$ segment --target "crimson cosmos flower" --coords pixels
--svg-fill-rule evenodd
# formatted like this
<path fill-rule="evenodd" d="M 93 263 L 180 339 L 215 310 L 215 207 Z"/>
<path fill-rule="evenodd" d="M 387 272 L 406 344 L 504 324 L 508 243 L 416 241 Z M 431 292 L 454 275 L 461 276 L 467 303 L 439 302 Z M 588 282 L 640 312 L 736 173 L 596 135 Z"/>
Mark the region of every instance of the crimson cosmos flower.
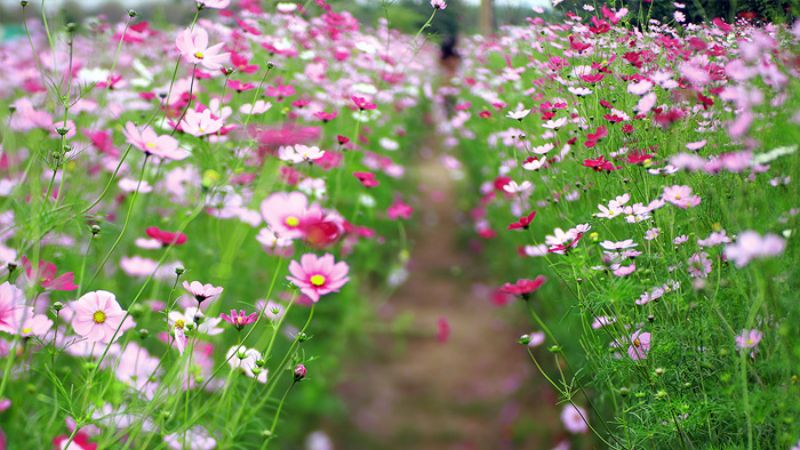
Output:
<path fill-rule="evenodd" d="M 176 245 L 181 245 L 186 242 L 187 238 L 185 234 L 178 232 L 170 232 L 154 226 L 146 228 L 146 234 L 150 237 L 160 242 L 163 246 Z"/>
<path fill-rule="evenodd" d="M 528 230 L 530 225 L 533 221 L 536 215 L 536 211 L 533 211 L 526 216 L 520 217 L 517 221 L 512 223 L 508 225 L 508 230 L 515 230 L 519 229 Z"/>
<path fill-rule="evenodd" d="M 513 283 L 505 283 L 500 289 L 501 292 L 512 295 L 518 296 L 526 300 L 530 298 L 530 295 L 536 291 L 545 283 L 546 279 L 542 274 L 533 279 L 520 279 Z"/>

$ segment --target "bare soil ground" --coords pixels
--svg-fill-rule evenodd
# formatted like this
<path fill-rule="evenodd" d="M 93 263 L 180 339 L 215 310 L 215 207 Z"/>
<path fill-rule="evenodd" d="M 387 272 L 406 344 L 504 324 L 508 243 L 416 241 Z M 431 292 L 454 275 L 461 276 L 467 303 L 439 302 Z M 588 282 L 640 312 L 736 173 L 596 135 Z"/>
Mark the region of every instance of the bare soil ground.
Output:
<path fill-rule="evenodd" d="M 373 351 L 353 358 L 356 365 L 350 367 L 340 390 L 349 411 L 349 424 L 334 433 L 337 449 L 354 450 L 371 449 L 438 450 L 461 449 L 550 449 L 552 442 L 530 442 L 531 427 L 552 429 L 552 417 L 543 418 L 539 411 L 552 409 L 553 399 L 540 384 L 532 381 L 531 368 L 524 349 L 514 341 L 527 330 L 523 316 L 514 326 L 508 319 L 511 312 L 492 305 L 487 296 L 475 292 L 474 285 L 480 281 L 481 259 L 458 242 L 457 203 L 454 181 L 435 157 L 428 157 L 419 162 L 418 173 L 423 192 L 416 219 L 421 221 L 415 234 L 409 278 L 380 313 L 387 322 L 403 314 L 414 314 L 414 330 L 425 330 L 431 337 L 378 337 Z M 451 333 L 446 343 L 440 343 L 433 337 L 438 319 L 444 317 L 450 323 Z M 525 429 L 528 441 L 515 440 L 514 426 L 527 418 Z"/>

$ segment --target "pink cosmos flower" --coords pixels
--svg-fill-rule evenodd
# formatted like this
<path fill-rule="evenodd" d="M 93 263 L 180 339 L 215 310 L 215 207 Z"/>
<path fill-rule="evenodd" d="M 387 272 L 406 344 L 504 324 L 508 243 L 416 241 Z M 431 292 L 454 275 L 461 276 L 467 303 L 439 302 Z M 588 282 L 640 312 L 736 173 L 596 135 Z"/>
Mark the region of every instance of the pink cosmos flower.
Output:
<path fill-rule="evenodd" d="M 246 314 L 244 310 L 237 311 L 232 309 L 230 312 L 230 315 L 223 313 L 219 317 L 232 325 L 238 330 L 242 330 L 245 326 L 256 322 L 259 314 L 255 312 L 250 314 Z"/>
<path fill-rule="evenodd" d="M 645 359 L 647 358 L 647 354 L 650 349 L 650 344 L 651 334 L 647 332 L 642 332 L 641 330 L 637 330 L 630 338 L 631 345 L 628 348 L 628 354 L 631 359 L 635 361 Z"/>
<path fill-rule="evenodd" d="M 447 5 L 445 0 L 431 0 L 431 6 L 435 9 L 439 10 L 443 10 L 446 9 Z"/>
<path fill-rule="evenodd" d="M 194 109 L 187 110 L 183 120 L 180 122 L 181 130 L 191 135 L 198 137 L 216 133 L 221 130 L 224 124 L 224 120 L 213 115 L 211 109 L 207 108 L 200 112 Z"/>
<path fill-rule="evenodd" d="M 72 320 L 72 327 L 77 334 L 94 343 L 109 343 L 120 336 L 135 325 L 131 319 L 126 319 L 124 324 L 126 313 L 117 302 L 113 293 L 106 291 L 100 290 L 87 293 L 77 300 L 70 303 L 75 315 Z"/>
<path fill-rule="evenodd" d="M 283 238 L 298 238 L 304 236 L 304 223 L 314 219 L 321 219 L 325 214 L 320 207 L 316 205 L 309 206 L 307 197 L 301 192 L 276 192 L 267 197 L 260 205 L 261 214 L 273 232 Z"/>
<path fill-rule="evenodd" d="M 746 349 L 751 349 L 756 347 L 762 339 L 763 333 L 755 328 L 750 330 L 742 330 L 741 334 L 735 337 L 736 348 L 739 350 Z"/>
<path fill-rule="evenodd" d="M 202 5 L 206 8 L 221 9 L 227 8 L 230 4 L 230 0 L 200 0 L 198 3 Z"/>
<path fill-rule="evenodd" d="M 191 283 L 184 281 L 182 285 L 186 291 L 187 291 L 196 299 L 199 304 L 209 299 L 216 297 L 222 293 L 224 289 L 221 287 L 216 287 L 210 284 L 204 284 L 197 281 L 192 281 Z"/>
<path fill-rule="evenodd" d="M 36 336 L 41 338 L 45 337 L 48 332 L 52 327 L 53 321 L 43 314 L 36 314 L 26 319 L 23 325 L 20 329 L 20 334 L 25 337 Z"/>
<path fill-rule="evenodd" d="M 781 255 L 784 251 L 786 246 L 786 241 L 777 235 L 769 233 L 763 236 L 754 231 L 751 230 L 740 233 L 734 243 L 726 246 L 724 252 L 725 257 L 729 260 L 733 261 L 736 266 L 740 268 L 746 266 L 751 260 Z"/>
<path fill-rule="evenodd" d="M 179 450 L 185 449 L 200 450 L 212 450 L 217 448 L 217 443 L 213 436 L 204 428 L 200 426 L 195 426 L 184 432 L 178 432 L 170 434 L 164 437 L 164 441 L 170 449 Z"/>
<path fill-rule="evenodd" d="M 337 291 L 348 282 L 349 266 L 344 262 L 335 262 L 333 255 L 327 254 L 321 257 L 309 253 L 302 256 L 300 262 L 292 261 L 289 267 L 290 275 L 286 277 L 315 303 L 319 300 L 320 296 Z"/>
<path fill-rule="evenodd" d="M 588 432 L 588 414 L 584 408 L 570 404 L 566 404 L 561 414 L 561 419 L 564 426 L 570 433 L 577 434 Z"/>
<path fill-rule="evenodd" d="M 14 334 L 19 331 L 25 319 L 33 316 L 33 308 L 25 306 L 24 293 L 18 288 L 12 285 L 8 282 L 4 282 L 0 287 L 0 332 L 4 332 Z"/>
<path fill-rule="evenodd" d="M 195 64 L 199 64 L 209 70 L 218 70 L 222 68 L 224 63 L 228 62 L 230 54 L 220 52 L 225 43 L 221 43 L 208 47 L 208 33 L 201 27 L 198 26 L 193 29 L 187 29 L 180 33 L 176 39 L 176 45 L 179 50 L 186 61 Z M 216 4 L 220 0 L 216 0 L 211 2 Z"/>
<path fill-rule="evenodd" d="M 151 128 L 146 128 L 141 131 L 131 122 L 127 122 L 123 132 L 129 144 L 149 155 L 153 155 L 160 158 L 174 160 L 182 160 L 189 156 L 189 152 L 180 148 L 177 140 L 170 136 L 166 135 L 160 136 Z"/>
<path fill-rule="evenodd" d="M 694 207 L 700 204 L 701 200 L 699 196 L 693 195 L 692 190 L 689 186 L 681 185 L 670 186 L 664 187 L 663 194 L 663 199 L 668 202 L 680 208 L 686 209 L 687 208 Z"/>

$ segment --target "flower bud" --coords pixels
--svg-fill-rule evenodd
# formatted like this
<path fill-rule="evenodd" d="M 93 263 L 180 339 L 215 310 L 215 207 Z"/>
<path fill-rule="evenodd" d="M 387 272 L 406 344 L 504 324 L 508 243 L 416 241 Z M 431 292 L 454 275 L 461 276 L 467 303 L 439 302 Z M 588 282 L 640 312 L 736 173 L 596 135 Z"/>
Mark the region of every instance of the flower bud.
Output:
<path fill-rule="evenodd" d="M 132 18 L 137 16 L 137 12 L 133 9 L 129 9 L 128 12 L 128 16 Z"/>
<path fill-rule="evenodd" d="M 150 333 L 148 329 L 143 328 L 139 330 L 138 329 L 138 334 L 139 338 L 143 340 L 149 337 Z"/>
<path fill-rule="evenodd" d="M 657 376 L 661 376 L 665 373 L 665 369 L 664 369 L 660 367 L 655 369 L 655 373 Z"/>
<path fill-rule="evenodd" d="M 67 128 L 61 127 L 57 127 L 56 129 L 57 133 L 61 136 L 65 136 L 68 132 L 69 131 Z"/>
<path fill-rule="evenodd" d="M 176 267 L 175 270 L 175 274 L 178 276 L 182 275 L 185 271 L 186 270 L 182 267 Z"/>
<path fill-rule="evenodd" d="M 21 0 L 20 3 L 21 7 L 25 8 L 28 4 L 29 3 L 28 0 Z"/>
<path fill-rule="evenodd" d="M 262 358 L 260 358 L 255 361 L 256 366 L 260 368 L 265 366 L 266 365 L 266 361 Z"/>
<path fill-rule="evenodd" d="M 298 382 L 305 378 L 307 371 L 306 367 L 302 364 L 297 364 L 294 369 L 294 382 Z"/>
<path fill-rule="evenodd" d="M 237 352 L 237 357 L 241 360 L 245 359 L 247 355 L 246 356 L 246 352 L 244 348 L 240 348 Z"/>
<path fill-rule="evenodd" d="M 55 302 L 52 306 L 57 315 L 64 307 L 64 304 L 61 302 Z"/>
<path fill-rule="evenodd" d="M 629 388 L 625 387 L 621 387 L 619 390 L 619 392 L 622 397 L 626 397 L 628 396 L 630 392 Z"/>
<path fill-rule="evenodd" d="M 97 236 L 100 232 L 101 231 L 101 227 L 99 225 L 95 224 L 93 224 L 90 228 L 91 233 L 93 236 Z"/>
<path fill-rule="evenodd" d="M 527 345 L 529 344 L 531 340 L 529 335 L 527 334 L 523 334 L 525 335 L 520 336 L 517 342 L 522 345 Z"/>

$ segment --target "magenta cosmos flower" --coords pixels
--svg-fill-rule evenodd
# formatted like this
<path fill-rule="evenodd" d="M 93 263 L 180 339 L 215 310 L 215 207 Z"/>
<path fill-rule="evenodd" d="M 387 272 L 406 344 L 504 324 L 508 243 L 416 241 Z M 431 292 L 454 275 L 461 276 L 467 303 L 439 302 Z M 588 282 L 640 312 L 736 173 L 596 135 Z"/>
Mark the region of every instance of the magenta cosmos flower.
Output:
<path fill-rule="evenodd" d="M 159 136 L 155 131 L 150 128 L 146 128 L 140 131 L 132 122 L 127 122 L 123 132 L 129 144 L 149 155 L 153 155 L 161 158 L 175 160 L 182 160 L 189 156 L 189 152 L 180 148 L 177 140 L 172 137 L 167 135 Z"/>
<path fill-rule="evenodd" d="M 195 64 L 199 64 L 209 70 L 217 70 L 222 68 L 224 63 L 228 62 L 230 53 L 220 53 L 224 43 L 216 44 L 212 46 L 208 46 L 208 34 L 203 28 L 198 26 L 193 29 L 187 29 L 180 33 L 176 39 L 176 45 L 179 50 L 186 61 Z"/>
<path fill-rule="evenodd" d="M 255 312 L 248 315 L 244 310 L 237 311 L 233 309 L 230 311 L 230 315 L 223 313 L 220 316 L 220 318 L 234 326 L 238 330 L 242 330 L 245 326 L 256 322 L 259 314 Z"/>
<path fill-rule="evenodd" d="M 295 260 L 290 263 L 289 270 L 291 275 L 286 277 L 315 303 L 319 300 L 320 296 L 337 291 L 348 282 L 349 266 L 344 262 L 335 262 L 333 255 L 329 254 L 319 257 L 313 254 L 304 254 L 299 263 Z"/>
<path fill-rule="evenodd" d="M 77 300 L 70 303 L 75 314 L 72 320 L 72 327 L 77 334 L 94 343 L 109 343 L 117 338 L 128 329 L 134 326 L 133 320 L 125 320 L 126 313 L 117 302 L 113 293 L 101 290 L 87 293 Z"/>

